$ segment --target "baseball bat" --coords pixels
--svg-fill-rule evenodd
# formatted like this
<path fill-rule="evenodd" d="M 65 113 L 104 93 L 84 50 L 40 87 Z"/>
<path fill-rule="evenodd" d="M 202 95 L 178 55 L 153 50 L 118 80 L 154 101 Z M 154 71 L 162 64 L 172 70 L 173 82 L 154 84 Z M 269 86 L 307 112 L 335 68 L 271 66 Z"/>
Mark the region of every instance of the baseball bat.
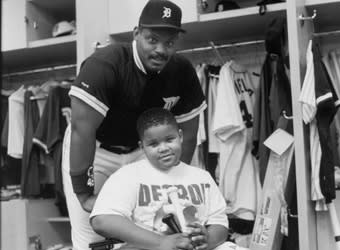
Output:
<path fill-rule="evenodd" d="M 169 188 L 168 189 L 168 196 L 170 199 L 175 208 L 177 218 L 179 222 L 181 229 L 182 232 L 184 232 L 186 228 L 186 222 L 183 213 L 183 208 L 180 203 L 179 201 L 178 194 L 178 189 L 175 187 L 171 187 Z"/>
<path fill-rule="evenodd" d="M 168 214 L 162 218 L 162 222 L 166 224 L 174 233 L 181 233 L 181 230 L 175 219 L 173 214 L 169 213 L 171 214 Z"/>

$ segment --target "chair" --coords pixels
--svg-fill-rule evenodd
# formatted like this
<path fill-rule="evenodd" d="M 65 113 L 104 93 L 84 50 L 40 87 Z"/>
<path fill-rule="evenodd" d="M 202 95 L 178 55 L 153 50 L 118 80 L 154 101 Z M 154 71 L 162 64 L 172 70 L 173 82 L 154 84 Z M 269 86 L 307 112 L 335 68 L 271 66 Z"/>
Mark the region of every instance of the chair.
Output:
<path fill-rule="evenodd" d="M 92 250 L 112 250 L 116 244 L 122 243 L 124 242 L 116 239 L 109 239 L 111 238 L 100 241 L 94 242 L 89 244 L 89 248 Z"/>

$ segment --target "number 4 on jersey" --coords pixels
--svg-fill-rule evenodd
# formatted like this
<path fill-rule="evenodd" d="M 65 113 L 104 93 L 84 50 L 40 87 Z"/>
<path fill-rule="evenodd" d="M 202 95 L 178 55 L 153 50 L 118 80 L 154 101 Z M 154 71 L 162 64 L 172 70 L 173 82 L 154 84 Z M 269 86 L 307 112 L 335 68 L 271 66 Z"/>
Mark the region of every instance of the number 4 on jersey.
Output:
<path fill-rule="evenodd" d="M 252 115 L 248 112 L 247 106 L 245 101 L 244 100 L 240 102 L 240 108 L 242 115 L 242 117 L 246 127 L 248 128 L 253 127 L 253 119 Z"/>

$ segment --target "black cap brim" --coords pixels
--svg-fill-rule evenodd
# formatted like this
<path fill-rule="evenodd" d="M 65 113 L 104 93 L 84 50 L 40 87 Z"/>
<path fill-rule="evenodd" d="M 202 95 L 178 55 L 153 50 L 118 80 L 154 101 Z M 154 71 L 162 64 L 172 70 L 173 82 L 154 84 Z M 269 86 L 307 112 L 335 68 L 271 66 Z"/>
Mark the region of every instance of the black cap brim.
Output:
<path fill-rule="evenodd" d="M 175 30 L 179 32 L 186 33 L 186 30 L 183 29 L 176 26 L 170 25 L 163 25 L 165 24 L 159 25 L 149 25 L 139 24 L 139 26 L 144 28 L 148 28 L 153 29 L 151 28 L 158 29 L 170 29 Z"/>

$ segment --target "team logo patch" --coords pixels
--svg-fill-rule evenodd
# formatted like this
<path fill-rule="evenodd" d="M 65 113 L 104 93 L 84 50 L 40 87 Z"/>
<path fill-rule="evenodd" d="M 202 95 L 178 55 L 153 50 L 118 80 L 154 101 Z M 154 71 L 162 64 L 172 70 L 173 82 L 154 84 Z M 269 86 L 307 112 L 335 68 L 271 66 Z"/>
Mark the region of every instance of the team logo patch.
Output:
<path fill-rule="evenodd" d="M 162 18 L 170 18 L 171 16 L 171 10 L 172 12 L 171 8 L 163 7 L 164 9 L 163 10 L 163 14 Z"/>
<path fill-rule="evenodd" d="M 163 107 L 164 109 L 171 110 L 176 104 L 179 101 L 180 97 L 178 96 L 174 97 L 163 98 L 163 99 L 165 103 Z"/>

